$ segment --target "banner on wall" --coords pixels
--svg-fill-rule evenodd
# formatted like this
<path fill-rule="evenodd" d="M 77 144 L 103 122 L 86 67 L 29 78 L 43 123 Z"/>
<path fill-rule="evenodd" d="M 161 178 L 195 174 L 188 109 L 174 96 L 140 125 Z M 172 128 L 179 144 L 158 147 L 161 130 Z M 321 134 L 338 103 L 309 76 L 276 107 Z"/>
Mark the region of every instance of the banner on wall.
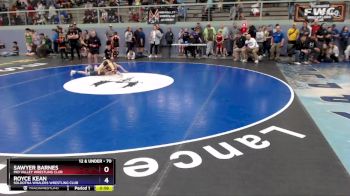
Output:
<path fill-rule="evenodd" d="M 154 9 L 150 9 L 148 12 L 148 24 L 175 24 L 176 22 L 177 9 L 175 8 L 158 8 Z"/>
<path fill-rule="evenodd" d="M 318 19 L 318 21 L 331 22 L 344 22 L 346 15 L 346 7 L 345 3 L 335 3 L 323 2 L 319 4 L 311 3 L 299 4 L 295 4 L 295 15 L 294 20 L 297 22 L 309 21 L 310 22 L 316 20 L 314 19 Z"/>

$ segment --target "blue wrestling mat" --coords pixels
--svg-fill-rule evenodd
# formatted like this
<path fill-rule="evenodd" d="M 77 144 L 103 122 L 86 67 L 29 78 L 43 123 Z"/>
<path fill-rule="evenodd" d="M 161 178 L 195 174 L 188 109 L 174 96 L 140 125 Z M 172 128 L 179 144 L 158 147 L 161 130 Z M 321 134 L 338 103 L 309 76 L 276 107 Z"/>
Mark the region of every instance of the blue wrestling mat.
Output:
<path fill-rule="evenodd" d="M 131 63 L 120 63 L 130 72 L 116 76 L 70 76 L 70 70 L 84 70 L 84 65 L 67 66 L 30 71 L 0 76 L 0 153 L 19 154 L 71 154 L 75 153 L 96 154 L 110 152 L 117 152 L 158 147 L 203 139 L 241 130 L 267 120 L 277 115 L 286 109 L 291 103 L 294 97 L 291 88 L 284 82 L 274 77 L 257 72 L 237 68 L 204 64 L 144 62 L 133 62 Z"/>

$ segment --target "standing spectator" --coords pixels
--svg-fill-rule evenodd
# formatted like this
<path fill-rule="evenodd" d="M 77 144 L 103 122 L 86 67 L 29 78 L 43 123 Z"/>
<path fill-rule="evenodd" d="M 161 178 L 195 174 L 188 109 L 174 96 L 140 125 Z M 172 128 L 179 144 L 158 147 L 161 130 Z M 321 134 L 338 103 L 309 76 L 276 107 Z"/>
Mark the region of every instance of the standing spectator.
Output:
<path fill-rule="evenodd" d="M 259 46 L 256 40 L 249 34 L 246 35 L 245 47 L 243 47 L 243 61 L 241 62 L 247 62 L 247 61 L 249 54 L 252 54 L 254 58 L 254 63 L 257 64 L 259 63 L 258 50 L 259 52 Z"/>
<path fill-rule="evenodd" d="M 81 36 L 80 39 L 80 52 L 82 57 L 87 57 L 88 55 L 88 44 L 87 44 L 89 37 L 89 33 L 86 29 L 85 31 L 83 31 Z"/>
<path fill-rule="evenodd" d="M 309 26 L 307 21 L 304 21 L 302 26 L 299 31 L 300 33 L 300 35 L 304 35 L 311 36 L 311 27 Z"/>
<path fill-rule="evenodd" d="M 184 43 L 183 36 L 184 32 L 184 28 L 181 28 L 178 34 L 178 44 L 180 44 L 179 47 L 178 51 L 179 55 L 183 55 L 184 53 L 184 46 L 182 45 L 180 45 Z"/>
<path fill-rule="evenodd" d="M 288 39 L 288 43 L 287 52 L 289 57 L 292 57 L 294 55 L 295 51 L 295 46 L 297 39 L 298 41 L 299 35 L 299 31 L 296 26 L 296 23 L 293 23 L 292 27 L 288 30 L 287 35 Z"/>
<path fill-rule="evenodd" d="M 259 46 L 259 55 L 265 54 L 263 53 L 264 41 L 266 40 L 265 35 L 263 29 L 263 28 L 261 25 L 258 29 L 258 30 L 256 34 L 256 40 Z"/>
<path fill-rule="evenodd" d="M 264 41 L 263 56 L 267 56 L 270 57 L 270 52 L 272 40 L 273 31 L 272 29 L 272 25 L 268 25 L 268 26 L 264 28 L 264 33 L 266 40 Z"/>
<path fill-rule="evenodd" d="M 316 34 L 320 28 L 320 25 L 318 23 L 318 19 L 315 19 L 312 25 L 311 26 L 311 35 Z"/>
<path fill-rule="evenodd" d="M 224 56 L 227 56 L 227 52 L 229 39 L 229 31 L 227 27 L 228 26 L 226 26 L 222 24 L 219 30 L 217 31 L 221 31 L 224 41 L 223 42 L 223 52 L 222 52 Z"/>
<path fill-rule="evenodd" d="M 107 41 L 111 41 L 111 37 L 112 38 L 114 34 L 114 30 L 112 24 L 109 24 L 109 28 L 107 29 L 105 33 L 106 39 Z"/>
<path fill-rule="evenodd" d="M 117 57 L 119 54 L 120 38 L 118 34 L 118 32 L 114 32 L 114 34 L 111 40 L 111 42 L 113 53 L 114 58 L 118 58 Z"/>
<path fill-rule="evenodd" d="M 276 26 L 276 31 L 273 33 L 271 41 L 270 58 L 270 60 L 276 60 L 278 61 L 280 56 L 280 52 L 284 45 L 284 34 L 281 30 L 281 28 L 280 26 Z"/>
<path fill-rule="evenodd" d="M 209 58 L 210 54 L 213 54 L 214 44 L 214 40 L 216 35 L 216 31 L 214 27 L 213 28 L 209 22 L 206 28 L 205 28 L 203 33 L 204 39 L 207 45 L 206 54 Z"/>
<path fill-rule="evenodd" d="M 345 60 L 345 61 L 349 61 L 350 51 L 350 46 L 349 44 L 344 52 Z"/>
<path fill-rule="evenodd" d="M 170 59 L 171 55 L 171 50 L 174 39 L 174 35 L 171 28 L 169 26 L 167 33 L 166 31 L 165 37 L 166 43 L 168 47 L 168 56 Z"/>
<path fill-rule="evenodd" d="M 90 33 L 89 39 L 87 44 L 88 44 L 89 51 L 88 56 L 89 63 L 91 64 L 92 60 L 94 64 L 96 64 L 98 63 L 98 59 L 99 51 L 101 44 L 101 42 L 97 35 L 95 30 L 91 30 Z"/>
<path fill-rule="evenodd" d="M 53 45 L 53 49 L 54 53 L 58 53 L 58 38 L 59 34 L 58 29 L 52 29 L 52 35 Z"/>
<path fill-rule="evenodd" d="M 139 45 L 138 52 L 137 56 L 139 57 L 143 57 L 143 54 L 145 45 L 146 37 L 144 31 L 143 33 L 143 28 L 139 28 Z"/>
<path fill-rule="evenodd" d="M 79 40 L 80 38 L 78 30 L 71 25 L 70 26 L 70 27 L 67 34 L 67 38 L 69 42 L 70 48 L 71 59 L 73 62 L 74 58 L 74 50 L 76 50 L 79 60 L 81 59 L 80 52 Z"/>
<path fill-rule="evenodd" d="M 133 46 L 133 33 L 131 27 L 127 27 L 127 30 L 126 30 L 124 35 L 127 49 L 126 54 L 131 50 L 132 50 Z"/>
<path fill-rule="evenodd" d="M 234 56 L 233 60 L 235 61 L 239 61 L 244 59 L 243 57 L 243 53 L 246 39 L 245 36 L 242 35 L 241 32 L 237 32 L 236 37 L 234 43 L 234 47 L 233 51 L 234 53 L 233 57 Z"/>
<path fill-rule="evenodd" d="M 331 30 L 332 28 L 332 41 L 335 42 L 340 38 L 340 33 L 335 24 L 332 24 Z"/>
<path fill-rule="evenodd" d="M 318 47 L 322 48 L 324 43 L 325 43 L 325 37 L 327 33 L 327 29 L 324 27 L 324 23 L 322 24 L 321 24 L 317 32 L 316 31 L 316 35 L 318 43 Z"/>
<path fill-rule="evenodd" d="M 33 39 L 33 34 L 31 30 L 32 29 L 26 28 L 25 31 L 25 39 L 27 51 L 26 55 L 27 53 L 28 55 L 31 51 L 32 53 Z"/>
<path fill-rule="evenodd" d="M 61 59 L 63 60 L 64 59 L 68 59 L 67 48 L 67 42 L 65 34 L 64 36 L 63 30 L 62 28 L 58 28 L 58 37 L 57 41 L 59 50 L 61 55 Z M 64 56 L 65 54 L 65 58 Z"/>
<path fill-rule="evenodd" d="M 149 58 L 155 57 L 156 59 L 158 54 L 158 49 L 162 35 L 162 33 L 158 30 L 156 24 L 155 26 L 154 24 L 153 29 L 150 33 L 149 37 L 150 47 L 150 54 Z M 154 54 L 155 54 L 153 57 L 153 47 L 154 49 Z"/>
<path fill-rule="evenodd" d="M 340 31 L 340 49 L 341 51 L 345 51 L 348 45 L 348 41 L 350 37 L 350 33 L 348 28 L 349 27 L 345 26 L 342 29 L 341 33 Z"/>
<path fill-rule="evenodd" d="M 216 36 L 215 43 L 216 41 L 216 55 L 218 56 L 220 52 L 221 56 L 223 56 L 223 45 L 224 39 L 222 33 L 221 29 L 220 31 L 219 29 L 218 32 Z"/>
<path fill-rule="evenodd" d="M 250 34 L 252 38 L 256 38 L 256 33 L 257 31 L 255 26 L 253 25 L 251 25 L 250 27 L 249 25 L 248 34 Z"/>

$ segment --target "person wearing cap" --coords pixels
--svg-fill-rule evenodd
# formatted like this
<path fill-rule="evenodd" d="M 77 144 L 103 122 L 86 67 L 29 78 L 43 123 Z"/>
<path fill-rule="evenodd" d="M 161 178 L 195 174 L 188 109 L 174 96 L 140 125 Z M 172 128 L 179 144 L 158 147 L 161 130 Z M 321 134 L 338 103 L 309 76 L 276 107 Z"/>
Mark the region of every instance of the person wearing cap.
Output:
<path fill-rule="evenodd" d="M 287 51 L 289 57 L 292 57 L 294 55 L 295 51 L 295 45 L 299 37 L 300 32 L 299 31 L 296 26 L 296 22 L 295 24 L 294 22 L 291 28 L 290 27 L 287 33 L 288 40 Z"/>
<path fill-rule="evenodd" d="M 114 30 L 112 24 L 109 24 L 109 28 L 107 29 L 105 33 L 106 39 L 107 41 L 111 41 L 111 37 L 112 38 L 114 34 Z"/>

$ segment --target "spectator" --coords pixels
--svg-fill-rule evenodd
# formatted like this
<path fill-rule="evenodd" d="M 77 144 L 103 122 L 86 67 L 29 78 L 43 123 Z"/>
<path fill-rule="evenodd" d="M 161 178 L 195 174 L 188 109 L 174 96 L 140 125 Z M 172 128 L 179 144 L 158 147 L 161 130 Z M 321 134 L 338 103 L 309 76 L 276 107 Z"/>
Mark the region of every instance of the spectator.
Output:
<path fill-rule="evenodd" d="M 120 46 L 119 42 L 120 38 L 118 34 L 118 32 L 114 32 L 114 34 L 111 40 L 112 50 L 113 48 L 113 54 L 114 58 L 118 58 L 117 57 L 119 54 L 119 46 Z"/>
<path fill-rule="evenodd" d="M 11 56 L 19 56 L 19 49 L 18 45 L 16 41 L 14 41 L 13 44 L 11 51 L 6 51 L 1 53 L 0 56 L 6 57 Z"/>
<path fill-rule="evenodd" d="M 220 52 L 221 56 L 223 56 L 223 45 L 224 39 L 222 33 L 221 29 L 220 31 L 219 29 L 215 39 L 216 45 L 216 55 L 218 56 Z"/>
<path fill-rule="evenodd" d="M 167 33 L 166 31 L 165 37 L 166 43 L 168 47 L 168 56 L 170 59 L 171 55 L 171 51 L 172 45 L 174 41 L 174 33 L 173 33 L 171 28 L 169 26 Z"/>
<path fill-rule="evenodd" d="M 304 62 L 308 62 L 308 56 L 310 52 L 310 50 L 307 42 L 308 36 L 308 34 L 304 33 L 306 34 L 302 34 L 301 38 L 297 40 L 296 44 L 295 45 L 295 60 L 294 64 L 300 65 L 301 63 L 308 64 Z"/>
<path fill-rule="evenodd" d="M 91 65 L 92 60 L 94 64 L 96 64 L 98 63 L 98 59 L 99 51 L 101 44 L 101 42 L 97 35 L 95 30 L 91 30 L 90 33 L 89 39 L 87 44 L 88 44 L 89 51 L 88 56 L 88 60 Z"/>
<path fill-rule="evenodd" d="M 31 29 L 27 28 L 25 30 L 25 38 L 27 53 L 25 54 L 29 54 L 32 50 L 33 44 L 33 31 L 32 33 Z"/>
<path fill-rule="evenodd" d="M 209 57 L 212 53 L 213 55 L 214 40 L 216 35 L 216 31 L 214 27 L 213 28 L 209 22 L 206 28 L 205 28 L 203 33 L 204 39 L 207 45 L 206 54 Z"/>
<path fill-rule="evenodd" d="M 296 26 L 296 23 L 293 23 L 292 27 L 288 30 L 287 35 L 288 39 L 288 43 L 287 52 L 289 57 L 292 57 L 294 55 L 295 51 L 295 46 L 297 39 L 298 41 L 299 35 L 299 31 Z"/>
<path fill-rule="evenodd" d="M 242 23 L 242 25 L 240 31 L 242 35 L 246 33 L 247 33 L 248 30 L 247 25 L 246 23 Z"/>
<path fill-rule="evenodd" d="M 131 27 L 127 27 L 127 30 L 126 30 L 124 35 L 127 49 L 126 54 L 131 50 L 133 49 L 133 43 L 134 45 L 133 38 L 134 40 L 133 33 Z"/>
<path fill-rule="evenodd" d="M 349 44 L 344 52 L 345 60 L 345 61 L 349 61 L 350 51 L 350 46 Z"/>
<path fill-rule="evenodd" d="M 270 60 L 274 60 L 278 61 L 280 56 L 280 52 L 283 47 L 284 43 L 284 35 L 282 31 L 280 26 L 276 26 L 276 31 L 273 33 L 271 41 L 270 58 Z"/>
<path fill-rule="evenodd" d="M 340 49 L 341 51 L 345 51 L 348 45 L 348 41 L 350 37 L 350 33 L 348 28 L 349 27 L 345 26 L 342 29 L 341 33 L 340 31 Z"/>
<path fill-rule="evenodd" d="M 264 31 L 265 40 L 263 44 L 264 44 L 263 52 L 263 56 L 267 56 L 270 57 L 270 52 L 272 40 L 273 31 L 272 30 L 272 25 L 267 25 L 269 26 L 265 27 L 263 31 Z"/>
<path fill-rule="evenodd" d="M 78 30 L 71 25 L 70 26 L 70 27 L 67 34 L 67 38 L 69 42 L 70 48 L 71 59 L 73 62 L 74 58 L 74 50 L 76 50 L 79 60 L 81 59 L 80 52 L 80 47 L 79 40 L 80 38 Z"/>
<path fill-rule="evenodd" d="M 52 29 L 52 35 L 53 45 L 53 49 L 54 53 L 58 53 L 58 38 L 59 34 L 58 29 Z"/>
<path fill-rule="evenodd" d="M 303 24 L 299 31 L 300 33 L 300 35 L 304 35 L 311 36 L 311 27 L 309 26 L 307 21 L 306 21 L 304 22 L 303 23 Z"/>
<path fill-rule="evenodd" d="M 196 58 L 196 47 L 191 45 L 189 45 L 185 47 L 185 55 L 187 59 L 188 57 L 188 52 L 190 52 L 192 57 L 195 58 Z M 185 41 L 189 44 L 195 44 L 196 42 L 193 34 L 188 34 L 189 37 L 185 39 L 188 41 Z"/>
<path fill-rule="evenodd" d="M 253 25 L 251 25 L 250 27 L 249 25 L 248 34 L 250 34 L 252 38 L 256 38 L 256 33 L 257 31 L 255 26 Z"/>
<path fill-rule="evenodd" d="M 109 28 L 106 30 L 105 35 L 107 41 L 111 41 L 111 37 L 112 38 L 114 34 L 114 30 L 112 24 L 109 24 Z"/>
<path fill-rule="evenodd" d="M 82 32 L 82 35 L 81 35 L 79 40 L 80 44 L 80 52 L 82 57 L 87 57 L 88 55 L 88 43 L 87 45 L 89 38 L 89 32 L 86 30 Z"/>
<path fill-rule="evenodd" d="M 308 39 L 307 44 L 308 44 L 308 48 L 310 49 L 309 57 L 309 61 L 316 63 L 319 63 L 319 58 L 321 51 L 321 50 L 318 46 L 316 34 L 312 34 L 314 35 L 311 35 L 310 39 Z"/>
<path fill-rule="evenodd" d="M 155 57 L 156 59 L 158 54 L 158 49 L 162 35 L 162 34 L 158 29 L 156 25 L 155 26 L 154 24 L 153 29 L 150 33 L 149 39 L 150 45 L 150 54 L 149 58 Z M 154 54 L 156 55 L 153 55 L 153 47 L 154 49 Z"/>
<path fill-rule="evenodd" d="M 244 54 L 243 53 L 246 39 L 245 36 L 242 36 L 241 32 L 237 32 L 236 37 L 234 43 L 234 50 L 233 48 L 234 55 L 234 59 L 232 60 L 237 61 L 239 61 L 244 59 L 243 56 Z"/>
<path fill-rule="evenodd" d="M 60 26 L 58 29 L 58 37 L 57 42 L 59 50 L 61 55 L 61 59 L 63 60 L 64 59 L 68 59 L 67 48 L 67 41 L 66 36 L 65 36 L 62 28 Z"/>
<path fill-rule="evenodd" d="M 135 42 L 136 52 L 136 56 L 140 56 L 141 57 L 142 55 L 145 41 L 145 37 L 144 33 L 143 33 L 141 28 L 138 28 L 134 33 Z"/>
<path fill-rule="evenodd" d="M 184 53 L 184 46 L 182 45 L 180 45 L 184 43 L 183 36 L 184 32 L 184 28 L 181 28 L 178 34 L 178 44 L 180 44 L 178 50 L 179 55 L 183 55 Z"/>
<path fill-rule="evenodd" d="M 260 26 L 258 29 L 257 33 L 256 31 L 256 40 L 259 46 L 259 55 L 265 54 L 263 52 L 264 45 L 264 42 L 266 39 L 263 29 L 263 26 Z"/>
<path fill-rule="evenodd" d="M 247 62 L 249 55 L 249 54 L 253 55 L 255 65 L 259 63 L 258 50 L 259 52 L 259 46 L 256 40 L 249 34 L 246 35 L 245 47 L 243 47 L 243 61 L 241 62 Z"/>
<path fill-rule="evenodd" d="M 224 42 L 223 40 L 223 48 L 222 55 L 227 56 L 227 49 L 229 46 L 228 47 L 229 42 L 228 44 L 229 40 L 229 31 L 227 27 L 228 26 L 226 26 L 222 24 L 219 30 L 218 28 L 218 31 L 221 31 L 223 38 Z"/>
<path fill-rule="evenodd" d="M 326 60 L 324 61 L 329 62 L 339 62 L 339 51 L 338 47 L 333 43 L 335 42 L 330 42 L 327 48 L 326 55 Z"/>
<path fill-rule="evenodd" d="M 332 36 L 332 41 L 335 42 L 340 38 L 340 33 L 335 24 L 332 24 L 331 28 Z"/>
<path fill-rule="evenodd" d="M 49 52 L 49 50 L 48 45 L 46 41 L 45 36 L 43 33 L 40 33 L 39 36 L 39 44 L 37 46 L 37 54 L 38 58 L 47 57 L 47 56 Z"/>
<path fill-rule="evenodd" d="M 318 21 L 316 18 L 311 26 L 311 35 L 315 34 L 319 31 L 320 27 L 319 23 L 318 25 Z"/>
<path fill-rule="evenodd" d="M 109 59 L 113 60 L 114 59 L 112 45 L 111 46 L 111 41 L 107 41 L 106 48 L 104 52 L 105 56 L 104 55 L 104 59 L 108 59 L 111 60 Z"/>
<path fill-rule="evenodd" d="M 318 47 L 322 48 L 324 43 L 325 43 L 325 37 L 328 33 L 326 27 L 325 29 L 324 24 L 325 23 L 321 24 L 317 32 L 316 33 L 318 45 Z"/>
<path fill-rule="evenodd" d="M 52 3 L 49 8 L 48 19 L 52 25 L 53 24 L 55 23 L 55 18 L 57 17 L 57 13 L 56 9 Z"/>

